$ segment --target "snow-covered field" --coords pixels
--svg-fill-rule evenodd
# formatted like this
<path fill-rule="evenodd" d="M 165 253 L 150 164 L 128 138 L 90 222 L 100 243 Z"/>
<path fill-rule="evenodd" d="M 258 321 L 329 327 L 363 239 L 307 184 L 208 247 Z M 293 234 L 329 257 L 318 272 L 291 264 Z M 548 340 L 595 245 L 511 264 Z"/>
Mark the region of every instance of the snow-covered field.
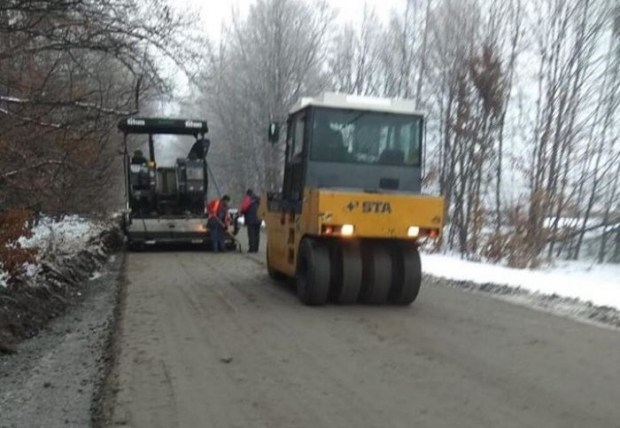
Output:
<path fill-rule="evenodd" d="M 545 295 L 556 295 L 569 298 L 575 298 L 585 302 L 590 302 L 597 306 L 607 306 L 620 310 L 620 265 L 601 265 L 585 262 L 557 262 L 556 266 L 533 270 L 525 270 L 509 268 L 501 266 L 467 261 L 453 255 L 429 254 L 422 254 L 423 272 L 438 277 L 454 280 L 467 281 L 479 284 L 494 284 L 520 288 L 530 292 Z"/>

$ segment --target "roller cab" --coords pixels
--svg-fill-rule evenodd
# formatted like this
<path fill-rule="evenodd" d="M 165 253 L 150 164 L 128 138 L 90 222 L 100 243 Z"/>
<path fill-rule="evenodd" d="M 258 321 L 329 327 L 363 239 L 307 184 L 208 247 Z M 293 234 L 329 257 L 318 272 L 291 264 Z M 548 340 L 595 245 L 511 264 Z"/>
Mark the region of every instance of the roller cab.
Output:
<path fill-rule="evenodd" d="M 263 194 L 261 208 L 267 229 L 267 268 L 272 277 L 294 279 L 300 301 L 310 305 L 319 305 L 329 302 L 383 304 L 409 304 L 415 300 L 421 284 L 421 268 L 418 247 L 421 240 L 439 238 L 443 224 L 444 200 L 440 197 L 421 194 L 421 174 L 424 116 L 414 110 L 411 101 L 354 97 L 338 94 L 325 94 L 318 98 L 302 99 L 290 113 L 287 123 L 284 177 L 281 191 Z M 270 141 L 279 141 L 279 124 L 270 124 Z"/>

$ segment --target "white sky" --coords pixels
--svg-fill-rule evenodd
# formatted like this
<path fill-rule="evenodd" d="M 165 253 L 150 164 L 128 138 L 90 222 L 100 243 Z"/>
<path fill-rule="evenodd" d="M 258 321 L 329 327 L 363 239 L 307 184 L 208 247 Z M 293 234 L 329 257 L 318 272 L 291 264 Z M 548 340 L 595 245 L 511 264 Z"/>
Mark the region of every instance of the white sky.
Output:
<path fill-rule="evenodd" d="M 173 5 L 181 12 L 200 17 L 204 30 L 212 40 L 218 40 L 222 23 L 230 23 L 233 8 L 237 9 L 243 17 L 254 0 L 168 0 Z M 404 10 L 407 0 L 327 0 L 328 4 L 337 11 L 336 23 L 359 22 L 363 18 L 364 3 L 370 10 L 374 9 L 380 20 L 385 22 L 389 19 L 392 9 Z M 160 136 L 156 149 L 158 162 L 162 165 L 172 164 L 177 156 L 184 156 L 187 149 L 187 141 L 167 136 Z M 170 64 L 172 74 L 177 86 L 175 93 L 182 98 L 188 94 L 188 83 L 184 76 L 176 71 L 176 67 Z M 166 116 L 178 116 L 178 99 L 171 102 L 162 102 L 159 106 L 155 106 L 155 114 Z M 196 112 L 193 117 L 201 119 L 203 115 Z M 164 58 L 163 63 L 168 62 Z"/>
<path fill-rule="evenodd" d="M 199 30 L 203 31 L 214 41 L 218 39 L 223 24 L 230 24 L 233 10 L 238 10 L 243 17 L 250 7 L 257 0 L 168 0 L 180 13 L 198 16 L 202 26 Z M 390 18 L 392 10 L 404 10 L 407 0 L 326 0 L 328 4 L 337 12 L 336 23 L 355 22 L 360 22 L 363 16 L 364 4 L 368 6 L 369 10 L 374 10 L 381 21 L 385 22 Z M 162 58 L 163 69 L 168 71 L 177 85 L 176 94 L 181 98 L 188 95 L 188 83 L 186 78 L 180 73 L 175 65 L 166 58 Z M 164 102 L 160 108 L 160 114 L 176 114 L 169 110 L 175 103 Z M 305 0 L 311 3 L 315 0 Z"/>
<path fill-rule="evenodd" d="M 208 33 L 211 38 L 218 38 L 222 22 L 229 22 L 230 20 L 233 7 L 237 7 L 242 14 L 246 12 L 249 6 L 255 0 L 169 0 L 171 4 L 176 4 L 179 10 L 184 10 L 192 14 L 198 14 L 204 24 L 204 30 Z M 363 13 L 364 3 L 366 3 L 370 9 L 374 8 L 378 16 L 385 21 L 390 15 L 391 9 L 396 8 L 403 10 L 407 0 L 327 0 L 328 4 L 338 11 L 337 21 L 341 22 L 352 21 L 360 21 Z"/>

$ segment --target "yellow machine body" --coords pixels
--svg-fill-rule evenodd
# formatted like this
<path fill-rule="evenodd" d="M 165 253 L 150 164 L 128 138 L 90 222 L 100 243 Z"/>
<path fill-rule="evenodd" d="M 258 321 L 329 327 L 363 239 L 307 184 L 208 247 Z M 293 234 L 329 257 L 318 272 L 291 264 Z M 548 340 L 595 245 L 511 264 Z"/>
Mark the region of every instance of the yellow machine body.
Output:
<path fill-rule="evenodd" d="M 301 213 L 279 210 L 270 210 L 266 195 L 262 196 L 261 212 L 266 224 L 268 240 L 268 263 L 272 269 L 291 277 L 295 275 L 299 245 L 302 238 L 308 237 L 343 240 L 376 239 L 414 242 L 427 237 L 439 237 L 443 224 L 444 201 L 442 197 L 403 193 L 369 193 L 357 191 L 322 189 L 305 189 L 303 199 Z"/>
<path fill-rule="evenodd" d="M 422 280 L 421 259 L 418 246 L 422 240 L 439 238 L 443 226 L 444 198 L 422 194 L 424 145 L 424 114 L 415 110 L 416 102 L 411 100 L 366 97 L 327 93 L 315 98 L 301 98 L 288 114 L 282 186 L 278 191 L 264 194 L 261 200 L 261 214 L 267 226 L 267 269 L 272 279 L 293 278 L 299 300 L 306 305 L 321 305 L 331 302 L 342 304 L 380 304 L 409 305 L 417 298 Z M 274 144 L 280 143 L 278 122 L 269 124 L 269 141 Z"/>

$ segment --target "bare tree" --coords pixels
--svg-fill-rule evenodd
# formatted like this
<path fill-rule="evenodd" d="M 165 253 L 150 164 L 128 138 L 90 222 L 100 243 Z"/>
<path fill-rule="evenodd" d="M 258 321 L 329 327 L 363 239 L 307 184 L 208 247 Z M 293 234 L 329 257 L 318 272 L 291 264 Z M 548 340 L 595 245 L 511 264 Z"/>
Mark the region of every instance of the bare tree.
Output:
<path fill-rule="evenodd" d="M 379 88 L 380 72 L 378 65 L 378 55 L 379 47 L 377 43 L 381 35 L 381 29 L 378 18 L 374 10 L 369 8 L 365 2 L 362 19 L 357 29 L 352 22 L 345 24 L 342 29 L 333 39 L 331 45 L 332 49 L 328 59 L 328 72 L 332 80 L 331 85 L 333 89 L 347 93 L 362 95 L 377 95 L 381 93 Z"/>
<path fill-rule="evenodd" d="M 250 9 L 248 17 L 245 21 L 234 20 L 231 27 L 225 32 L 219 48 L 211 50 L 208 71 L 204 77 L 203 89 L 206 102 L 214 116 L 214 138 L 218 139 L 222 151 L 213 153 L 212 165 L 243 159 L 243 164 L 249 167 L 226 171 L 220 170 L 223 176 L 232 179 L 231 175 L 240 174 L 239 186 L 255 186 L 261 188 L 277 188 L 281 183 L 282 147 L 272 148 L 266 144 L 266 131 L 269 120 L 284 121 L 288 110 L 300 96 L 317 93 L 328 85 L 328 81 L 322 70 L 327 60 L 326 42 L 333 14 L 324 1 L 310 2 L 299 0 L 258 0 Z M 242 188 L 232 189 L 241 192 Z"/>
<path fill-rule="evenodd" d="M 117 135 L 115 124 L 117 117 L 135 113 L 148 101 L 148 95 L 168 88 L 158 64 L 163 56 L 171 57 L 186 69 L 190 64 L 186 40 L 181 44 L 180 33 L 187 21 L 175 15 L 163 0 L 147 0 L 141 3 L 130 0 L 45 0 L 34 2 L 7 0 L 0 4 L 0 141 L 0 197 L 3 207 L 37 206 L 51 213 L 96 211 L 109 205 L 109 195 L 118 189 L 111 185 L 115 174 L 110 169 L 117 158 Z"/>
<path fill-rule="evenodd" d="M 283 120 L 291 103 L 300 95 L 312 95 L 325 88 L 351 93 L 412 98 L 428 113 L 424 186 L 438 190 L 446 199 L 447 233 L 443 239 L 448 248 L 460 251 L 465 257 L 507 261 L 518 266 L 533 266 L 545 257 L 581 257 L 586 245 L 591 256 L 594 236 L 599 260 L 611 259 L 620 244 L 617 197 L 620 193 L 617 164 L 620 157 L 618 145 L 618 7 L 610 0 L 560 0 L 494 2 L 486 0 L 406 0 L 384 26 L 366 5 L 362 21 L 332 28 L 329 8 L 302 0 L 259 0 L 251 8 L 247 20 L 234 20 L 218 46 L 210 46 L 208 72 L 203 76 L 204 104 L 212 114 L 213 136 L 222 142 L 214 146 L 215 167 L 239 193 L 247 186 L 278 187 L 282 152 L 265 145 L 263 133 L 268 119 Z M 251 167 L 237 168 L 239 157 Z"/>
<path fill-rule="evenodd" d="M 606 2 L 581 2 L 577 1 L 559 2 L 543 2 L 543 12 L 551 22 L 543 21 L 538 23 L 540 66 L 539 95 L 537 102 L 537 114 L 532 155 L 529 217 L 527 242 L 531 247 L 532 256 L 537 257 L 548 245 L 548 257 L 553 254 L 555 243 L 564 231 L 561 220 L 572 204 L 570 183 L 575 171 L 576 154 L 579 148 L 580 136 L 587 127 L 587 121 L 583 121 L 587 114 L 586 105 L 593 92 L 588 89 L 586 83 L 593 78 L 594 52 L 600 37 Z M 575 177 L 575 182 L 583 184 L 583 179 Z M 584 156 L 585 163 L 589 162 L 589 158 Z M 584 202 L 575 200 L 578 205 Z"/>

